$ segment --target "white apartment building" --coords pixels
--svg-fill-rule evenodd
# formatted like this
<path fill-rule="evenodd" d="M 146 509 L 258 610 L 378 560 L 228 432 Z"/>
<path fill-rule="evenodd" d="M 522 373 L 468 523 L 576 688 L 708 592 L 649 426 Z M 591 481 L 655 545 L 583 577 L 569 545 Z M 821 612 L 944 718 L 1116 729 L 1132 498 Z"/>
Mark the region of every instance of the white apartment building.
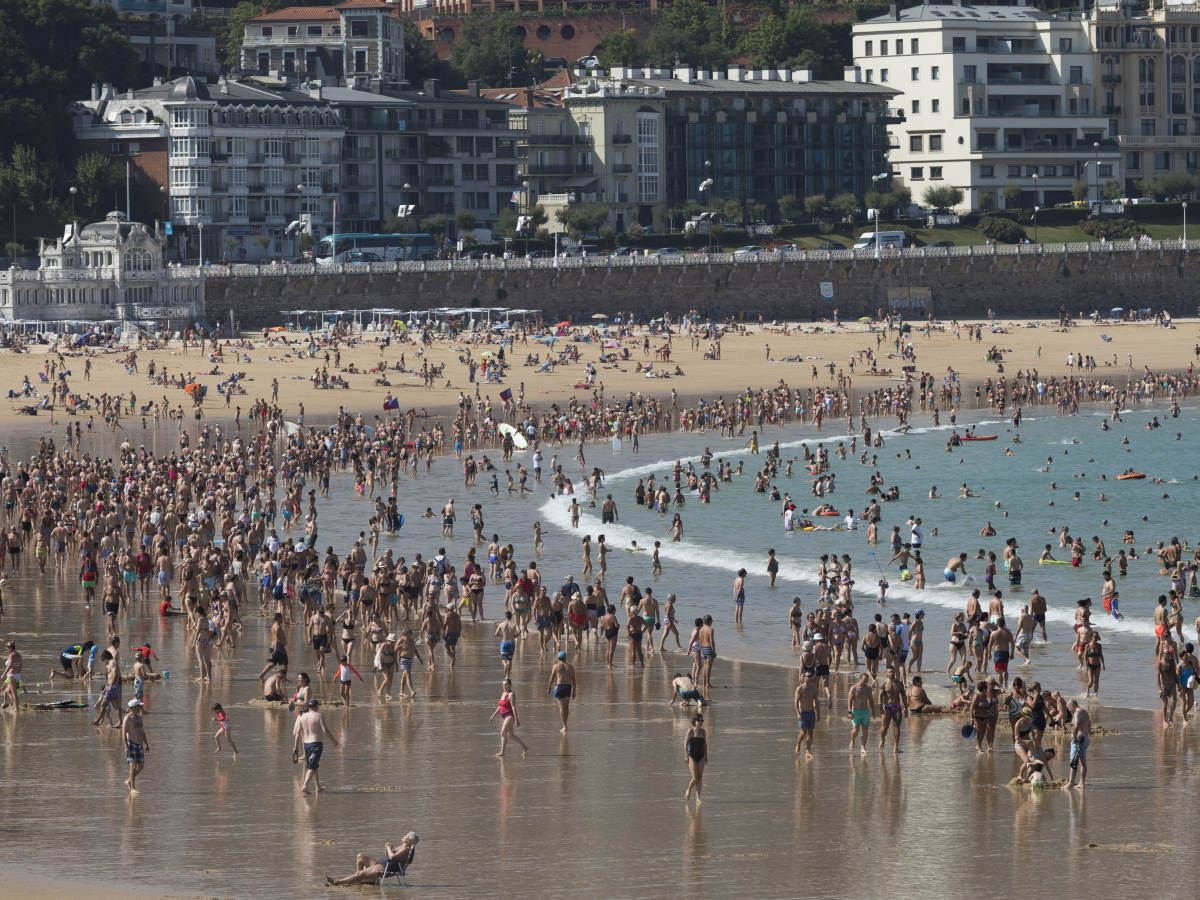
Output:
<path fill-rule="evenodd" d="M 1121 180 L 1120 155 L 1106 115 L 1094 104 L 1093 85 L 1099 68 L 1091 51 L 1087 21 L 1077 12 L 1051 15 L 1027 6 L 973 6 L 958 4 L 928 4 L 896 11 L 853 26 L 853 57 L 864 79 L 903 91 L 893 102 L 904 114 L 904 120 L 889 125 L 889 169 L 919 203 L 930 185 L 950 185 L 963 190 L 962 209 L 1005 208 L 1004 187 L 1015 184 L 1023 190 L 1018 205 L 1027 208 L 1071 200 L 1074 182 L 1090 185 L 1089 199 L 1098 199 L 1106 183 Z"/>

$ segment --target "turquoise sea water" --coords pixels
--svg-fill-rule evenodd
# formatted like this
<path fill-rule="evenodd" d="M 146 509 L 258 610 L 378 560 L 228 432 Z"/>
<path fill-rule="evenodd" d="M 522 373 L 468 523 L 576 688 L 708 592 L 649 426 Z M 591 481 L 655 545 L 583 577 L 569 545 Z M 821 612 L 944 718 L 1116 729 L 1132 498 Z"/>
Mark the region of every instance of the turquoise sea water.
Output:
<path fill-rule="evenodd" d="M 996 583 L 1004 592 L 1010 628 L 1033 587 L 1047 597 L 1049 645 L 1034 642 L 1034 664 L 1024 673 L 1070 695 L 1083 691 L 1070 650 L 1075 601 L 1090 595 L 1109 666 L 1101 684 L 1104 702 L 1143 707 L 1157 702 L 1150 662 L 1153 646 L 1153 607 L 1170 586 L 1150 548 L 1175 536 L 1194 547 L 1191 512 L 1200 494 L 1200 462 L 1192 446 L 1200 420 L 1200 408 L 1184 408 L 1177 419 L 1148 405 L 1122 413 L 1124 421 L 1103 432 L 1104 413 L 1093 409 L 1075 417 L 1034 412 L 1014 431 L 1010 421 L 976 417 L 979 434 L 998 434 L 1000 439 L 945 450 L 951 427 L 915 427 L 907 434 L 885 430 L 875 467 L 852 456 L 840 461 L 834 451 L 851 437 L 837 430 L 773 430 L 763 433 L 762 452 L 778 439 L 784 460 L 801 456 L 800 442 L 827 447 L 838 488 L 827 498 L 812 497 L 810 477 L 798 458 L 791 479 L 781 476 L 775 482 L 803 508 L 824 502 L 861 512 L 871 502 L 865 492 L 870 474 L 878 468 L 886 486 L 899 486 L 901 500 L 884 504 L 878 546 L 868 546 L 865 526 L 852 532 L 784 532 L 781 504 L 753 491 L 753 472 L 764 457 L 752 457 L 741 440 L 725 440 L 713 434 L 677 435 L 643 442 L 640 457 L 593 448 L 588 465 L 599 465 L 608 475 L 602 492 L 614 495 L 622 518 L 618 526 L 600 526 L 598 510 L 587 510 L 578 533 L 604 534 L 611 547 L 610 573 L 629 573 L 679 597 L 681 623 L 708 612 L 717 618 L 721 651 L 727 656 L 776 663 L 794 662 L 786 620 L 792 597 L 799 596 L 806 611 L 817 606 L 816 569 L 820 554 L 850 554 L 854 562 L 856 614 L 863 625 L 877 612 L 926 611 L 926 669 L 945 670 L 951 613 L 964 607 L 971 586 L 987 591 L 977 550 L 994 551 L 1000 559 L 1006 538 L 1016 537 L 1025 566 L 1023 585 L 1010 589 L 1002 567 Z M 671 517 L 636 507 L 632 493 L 639 478 L 669 479 L 676 458 L 699 467 L 699 455 L 708 446 L 719 459 L 745 463 L 746 472 L 714 494 L 710 505 L 691 498 L 682 509 L 685 541 L 673 545 L 666 534 Z M 878 565 L 887 566 L 891 528 L 898 524 L 906 541 L 908 516 L 922 517 L 928 589 L 920 591 L 900 582 L 898 563 L 885 571 L 890 587 L 885 611 L 876 605 Z M 1106 616 L 1099 604 L 1103 565 L 1089 557 L 1097 535 L 1115 557 L 1125 529 L 1133 529 L 1140 559 L 1130 561 L 1128 577 L 1117 579 L 1123 622 Z M 1036 565 L 1043 545 L 1051 542 L 1056 559 L 1071 558 L 1049 529 L 1065 527 L 1083 539 L 1089 553 L 1081 567 Z M 733 628 L 732 580 L 739 566 L 749 570 L 744 626 Z M 940 575 L 948 559 L 966 551 L 974 585 L 948 585 Z M 566 498 L 553 498 L 541 506 L 542 520 L 569 531 Z M 662 540 L 663 576 L 649 579 L 650 554 L 625 551 L 632 541 L 646 547 Z M 767 548 L 775 548 L 781 563 L 776 589 L 767 587 Z M 1200 602 L 1184 600 L 1185 636 L 1191 641 Z M 1129 467 L 1148 473 L 1146 480 L 1118 482 L 1110 479 Z M 977 533 L 989 519 L 998 533 L 987 539 Z M 963 482 L 981 497 L 957 500 Z M 1144 428 L 1156 414 L 1163 427 Z M 815 522 L 834 526 L 840 519 L 822 518 Z M 932 484 L 943 498 L 928 499 Z"/>

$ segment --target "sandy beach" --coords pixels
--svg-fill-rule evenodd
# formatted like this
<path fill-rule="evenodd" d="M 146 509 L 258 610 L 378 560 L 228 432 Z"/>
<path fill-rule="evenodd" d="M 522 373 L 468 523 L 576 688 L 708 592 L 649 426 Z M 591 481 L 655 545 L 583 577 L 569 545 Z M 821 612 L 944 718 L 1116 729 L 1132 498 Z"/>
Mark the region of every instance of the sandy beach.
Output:
<path fill-rule="evenodd" d="M 327 419 L 343 407 L 349 411 L 383 415 L 382 401 L 389 390 L 399 399 L 401 411 L 414 408 L 442 415 L 456 406 L 461 394 L 475 395 L 460 358 L 469 346 L 475 359 L 499 345 L 438 338 L 423 350 L 411 342 L 394 342 L 382 352 L 369 332 L 358 346 L 341 346 L 341 369 L 329 362 L 327 371 L 343 373 L 348 388 L 315 389 L 310 378 L 326 364 L 324 348 L 309 356 L 304 335 L 291 332 L 266 344 L 257 336 L 247 336 L 252 348 L 214 363 L 192 346 L 185 350 L 178 341 L 164 349 L 138 351 L 137 372 L 127 371 L 127 351 L 69 351 L 61 359 L 73 392 L 137 397 L 137 405 L 166 398 L 171 407 L 181 403 L 190 418 L 191 401 L 181 388 L 151 385 L 146 375 L 151 363 L 171 376 L 189 373 L 209 388 L 203 409 L 206 419 L 224 420 L 259 397 L 270 400 L 272 379 L 279 380 L 279 402 L 288 418 L 294 418 L 302 402 L 308 421 Z M 656 362 L 655 351 L 666 342 L 651 335 L 649 353 L 643 351 L 644 335 L 640 332 L 608 347 L 615 340 L 590 324 L 579 331 L 572 329 L 555 343 L 555 352 L 564 349 L 578 333 L 592 340 L 578 343 L 580 360 L 545 373 L 523 363 L 529 354 L 545 361 L 550 348 L 531 337 L 513 347 L 503 384 L 479 384 L 480 396 L 497 402 L 500 391 L 525 385 L 526 402 L 537 410 L 592 392 L 583 385 L 585 361 L 596 362 L 600 353 L 630 349 L 630 360 L 599 368 L 597 381 L 610 399 L 631 393 L 666 398 L 675 390 L 682 405 L 701 397 L 709 399 L 786 382 L 790 387 L 830 386 L 829 362 L 851 378 L 854 391 L 872 390 L 899 382 L 905 361 L 887 356 L 894 351 L 895 330 L 881 343 L 869 324 L 788 326 L 746 325 L 744 333 L 730 333 L 721 340 L 721 359 L 706 359 L 707 341 L 694 351 L 687 335 L 673 337 L 669 362 Z M 1068 365 L 1068 354 L 1094 356 L 1097 378 L 1111 377 L 1117 385 L 1141 376 L 1146 365 L 1157 373 L 1186 370 L 1194 361 L 1200 330 L 1198 319 L 1176 319 L 1169 330 L 1150 323 L 1084 324 L 1065 330 L 1048 321 L 997 321 L 995 334 L 982 322 L 983 342 L 968 341 L 964 321 L 958 337 L 952 323 L 940 323 L 927 335 L 920 330 L 904 337 L 915 346 L 917 370 L 941 379 L 952 368 L 967 387 L 1002 374 L 986 354 L 993 345 L 1003 352 L 1004 374 L 1029 369 L 1047 377 L 1079 373 Z M 30 354 L 0 353 L 0 390 L 20 390 L 24 376 L 42 393 L 46 392 L 38 374 L 52 357 L 46 345 L 34 345 Z M 228 408 L 216 385 L 234 372 L 244 372 L 245 395 L 235 396 Z M 860 358 L 851 374 L 849 358 L 869 348 L 878 354 L 880 369 L 892 369 L 892 375 L 870 375 Z M 15 410 L 38 399 L 17 398 L 0 405 L 0 424 L 22 420 Z M 375 386 L 375 374 L 346 374 L 351 366 L 365 373 L 383 360 L 391 387 Z M 425 360 L 432 367 L 444 365 L 444 377 L 425 388 L 420 373 Z M 666 378 L 649 377 L 636 369 L 649 363 L 658 371 L 685 373 Z M 92 376 L 85 381 L 83 369 L 88 355 L 92 360 Z M 406 372 L 393 371 L 403 353 Z M 67 418 L 60 404 L 55 421 Z M 964 408 L 973 405 L 964 392 Z"/>

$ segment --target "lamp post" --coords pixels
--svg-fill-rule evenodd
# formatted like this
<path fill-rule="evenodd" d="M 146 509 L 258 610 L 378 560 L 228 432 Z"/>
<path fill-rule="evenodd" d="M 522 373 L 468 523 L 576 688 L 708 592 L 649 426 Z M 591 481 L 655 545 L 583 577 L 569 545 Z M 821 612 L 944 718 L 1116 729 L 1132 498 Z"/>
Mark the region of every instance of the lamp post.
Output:
<path fill-rule="evenodd" d="M 1099 204 L 1099 181 L 1098 154 L 1100 146 L 1099 142 L 1093 142 L 1094 155 L 1095 173 L 1094 177 L 1095 185 L 1095 203 Z"/>
<path fill-rule="evenodd" d="M 1183 226 L 1183 243 L 1186 250 L 1187 236 L 1187 214 L 1188 204 L 1185 200 L 1181 205 L 1182 206 Z"/>
<path fill-rule="evenodd" d="M 522 229 L 525 240 L 525 255 L 528 259 L 529 250 L 528 246 L 529 234 L 530 196 L 529 198 L 530 184 L 529 180 L 522 181 L 522 194 L 523 214 L 525 218 Z"/>
<path fill-rule="evenodd" d="M 1033 221 L 1035 232 L 1035 239 L 1034 243 L 1038 244 L 1037 214 L 1039 210 L 1040 197 L 1038 190 L 1038 182 L 1039 176 L 1036 172 L 1032 175 L 1033 187 Z"/>
<path fill-rule="evenodd" d="M 72 213 L 71 219 L 72 221 L 72 236 L 74 239 L 77 228 L 76 221 L 76 197 L 79 189 L 75 186 L 70 186 L 69 191 L 71 197 Z"/>
<path fill-rule="evenodd" d="M 875 258 L 880 259 L 880 243 L 881 239 L 880 234 L 880 217 L 881 209 L 873 209 L 873 216 L 875 224 Z M 873 175 L 871 177 L 873 188 L 881 181 L 886 180 L 890 175 L 890 171 Z M 868 215 L 871 215 L 870 210 Z"/>
<path fill-rule="evenodd" d="M 711 202 L 713 189 L 716 183 L 711 176 L 712 168 L 712 163 L 711 159 L 704 160 L 705 172 L 705 178 L 702 183 L 706 191 L 705 198 L 706 204 Z M 713 224 L 711 215 L 710 214 L 708 231 L 706 237 L 706 250 L 710 255 L 712 251 Z"/>
<path fill-rule="evenodd" d="M 306 186 L 303 182 L 297 184 L 298 197 L 296 221 L 303 223 L 304 209 L 304 201 Z M 304 233 L 304 225 L 301 223 L 294 241 L 294 256 L 300 259 L 302 251 L 300 249 L 300 235 Z"/>
<path fill-rule="evenodd" d="M 1033 221 L 1035 232 L 1035 244 L 1039 244 L 1038 231 L 1038 222 L 1037 217 L 1040 207 L 1036 205 L 1033 208 Z"/>

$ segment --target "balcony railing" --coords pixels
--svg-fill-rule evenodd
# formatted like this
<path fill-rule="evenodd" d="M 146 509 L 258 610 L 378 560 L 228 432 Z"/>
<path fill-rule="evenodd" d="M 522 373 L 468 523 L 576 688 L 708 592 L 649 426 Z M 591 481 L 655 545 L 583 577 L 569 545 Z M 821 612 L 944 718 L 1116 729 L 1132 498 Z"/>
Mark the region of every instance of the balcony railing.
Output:
<path fill-rule="evenodd" d="M 632 143 L 632 135 L 623 133 L 613 134 L 611 139 L 613 144 L 628 144 Z"/>
<path fill-rule="evenodd" d="M 633 168 L 632 164 L 615 164 L 611 167 L 614 174 L 628 174 L 633 172 Z"/>
<path fill-rule="evenodd" d="M 570 164 L 546 164 L 531 161 L 528 165 L 528 175 L 558 175 L 591 174 L 592 170 L 590 166 Z"/>

